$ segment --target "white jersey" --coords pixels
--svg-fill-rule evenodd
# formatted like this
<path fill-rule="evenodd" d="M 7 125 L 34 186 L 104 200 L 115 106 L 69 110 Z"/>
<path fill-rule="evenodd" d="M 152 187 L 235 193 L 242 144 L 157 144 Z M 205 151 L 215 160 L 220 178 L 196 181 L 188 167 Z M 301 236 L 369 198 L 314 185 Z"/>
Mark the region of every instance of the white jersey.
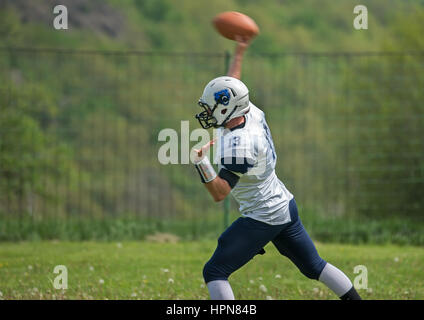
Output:
<path fill-rule="evenodd" d="M 265 119 L 265 113 L 250 102 L 250 110 L 245 116 L 245 122 L 241 126 L 230 129 L 219 128 L 217 138 L 217 156 L 215 160 L 220 171 L 223 168 L 239 176 L 239 180 L 231 192 L 239 204 L 241 215 L 269 224 L 276 225 L 291 222 L 289 211 L 289 202 L 293 196 L 275 174 L 276 155 L 270 131 Z"/>

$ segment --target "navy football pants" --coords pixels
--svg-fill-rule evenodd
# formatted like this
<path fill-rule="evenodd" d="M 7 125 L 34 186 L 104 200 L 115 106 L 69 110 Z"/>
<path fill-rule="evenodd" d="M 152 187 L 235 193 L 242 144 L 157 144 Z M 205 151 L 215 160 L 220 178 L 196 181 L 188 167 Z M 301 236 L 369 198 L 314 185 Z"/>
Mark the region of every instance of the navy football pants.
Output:
<path fill-rule="evenodd" d="M 289 204 L 291 222 L 281 225 L 270 225 L 250 218 L 242 217 L 238 218 L 230 227 L 225 230 L 218 240 L 218 245 L 212 257 L 205 265 L 203 271 L 204 279 L 206 283 L 214 280 L 227 280 L 230 275 L 248 262 L 257 254 L 264 254 L 263 248 L 266 244 L 271 241 L 282 255 L 287 256 L 299 269 L 303 274 L 309 278 L 318 280 L 319 276 L 327 263 L 319 255 L 312 241 L 303 226 L 299 217 L 295 200 L 293 198 Z"/>

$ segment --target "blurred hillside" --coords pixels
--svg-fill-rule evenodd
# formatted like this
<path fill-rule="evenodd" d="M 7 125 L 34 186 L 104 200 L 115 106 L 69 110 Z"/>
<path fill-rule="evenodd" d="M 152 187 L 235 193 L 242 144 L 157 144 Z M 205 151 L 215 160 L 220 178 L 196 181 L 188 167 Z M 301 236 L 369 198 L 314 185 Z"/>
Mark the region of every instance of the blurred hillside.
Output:
<path fill-rule="evenodd" d="M 215 15 L 223 11 L 233 10 L 242 12 L 252 17 L 260 25 L 261 35 L 252 43 L 251 53 L 265 52 L 322 51 L 370 51 L 379 50 L 382 42 L 393 40 L 394 36 L 388 28 L 400 17 L 407 24 L 407 16 L 422 11 L 423 1 L 413 0 L 372 0 L 364 2 L 369 12 L 369 29 L 365 32 L 357 32 L 352 26 L 354 16 L 353 9 L 358 3 L 352 0 L 334 1 L 329 0 L 311 1 L 313 0 L 269 1 L 233 0 L 201 1 L 187 0 L 178 1 L 166 0 L 90 0 L 39 0 L 35 1 L 19 0 L 0 0 L 1 14 L 0 25 L 2 45 L 13 46 L 85 49 L 128 49 L 153 51 L 204 52 L 218 52 L 233 47 L 231 42 L 217 35 L 210 22 Z M 53 18 L 53 7 L 58 4 L 63 4 L 68 8 L 69 18 L 69 31 L 56 31 L 52 26 Z"/>
<path fill-rule="evenodd" d="M 196 102 L 206 82 L 224 73 L 230 57 L 225 52 L 233 49 L 234 43 L 217 35 L 210 22 L 217 13 L 228 10 L 240 11 L 254 17 L 262 32 L 254 41 L 245 60 L 242 78 L 251 90 L 251 101 L 266 111 L 279 159 L 277 173 L 297 197 L 300 203 L 326 237 L 328 224 L 316 219 L 359 219 L 378 218 L 390 225 L 398 225 L 402 237 L 415 234 L 424 242 L 419 230 L 424 206 L 424 109 L 423 37 L 424 1 L 374 0 L 366 2 L 369 13 L 369 30 L 357 31 L 352 26 L 356 1 L 241 1 L 168 1 L 68 0 L 54 1 L 0 0 L 0 214 L 4 217 L 31 222 L 0 230 L 0 239 L 18 238 L 23 230 L 48 219 L 100 219 L 132 217 L 145 221 L 138 233 L 171 220 L 187 224 L 192 236 L 197 236 L 212 225 L 221 225 L 221 205 L 214 205 L 199 184 L 196 174 L 190 165 L 163 166 L 158 163 L 158 133 L 165 128 L 173 128 L 179 133 L 181 120 L 188 120 L 191 130 L 200 126 L 192 117 L 197 110 Z M 64 4 L 68 8 L 69 30 L 59 31 L 52 28 L 54 4 Z M 384 241 L 394 238 L 386 225 L 375 224 L 372 230 L 382 232 Z M 63 228 L 57 224 L 53 233 L 44 224 L 40 228 L 53 239 Z M 82 223 L 73 231 L 83 233 L 82 239 L 92 232 Z M 408 218 L 417 229 L 415 233 L 403 224 Z M 389 224 L 390 218 L 400 218 L 401 224 Z M 343 223 L 347 233 L 364 234 L 351 229 Z M 231 211 L 237 213 L 234 202 Z"/>

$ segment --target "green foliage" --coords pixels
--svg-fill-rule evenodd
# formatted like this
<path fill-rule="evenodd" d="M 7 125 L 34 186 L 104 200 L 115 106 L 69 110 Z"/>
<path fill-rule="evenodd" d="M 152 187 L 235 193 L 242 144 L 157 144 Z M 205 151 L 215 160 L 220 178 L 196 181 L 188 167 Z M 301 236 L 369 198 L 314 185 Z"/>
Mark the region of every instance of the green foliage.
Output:
<path fill-rule="evenodd" d="M 185 240 L 216 239 L 224 229 L 222 216 L 215 214 L 202 214 L 201 220 L 181 217 L 162 219 L 158 217 L 144 218 L 124 217 L 102 218 L 84 218 L 69 217 L 65 220 L 54 218 L 36 219 L 28 217 L 16 218 L 2 216 L 0 228 L 0 241 L 23 241 L 46 240 L 75 241 L 116 241 L 145 240 L 147 236 L 162 232 L 171 233 Z M 307 211 L 300 215 L 307 231 L 314 240 L 324 243 L 374 244 L 385 245 L 390 244 L 424 246 L 424 236 L 422 232 L 422 224 L 417 220 L 412 220 L 397 218 L 388 218 L 384 220 L 357 217 L 341 218 L 319 216 L 313 211 Z M 233 214 L 231 219 L 236 219 L 237 215 Z"/>
<path fill-rule="evenodd" d="M 375 57 L 355 63 L 347 77 L 351 100 L 346 109 L 355 113 L 355 117 L 350 122 L 349 134 L 352 142 L 350 147 L 352 171 L 354 175 L 352 193 L 352 203 L 359 200 L 368 205 L 357 207 L 364 215 L 397 216 L 411 216 L 422 217 L 424 183 L 423 162 L 424 110 L 422 106 L 424 79 L 422 68 L 424 60 L 421 52 L 424 48 L 421 35 L 424 30 L 421 23 L 424 12 L 422 10 L 406 16 L 398 16 L 389 29 L 393 35 L 393 39 L 396 43 L 389 41 L 383 42 L 382 49 L 390 51 L 408 50 L 411 54 L 395 55 L 390 58 Z"/>
<path fill-rule="evenodd" d="M 265 111 L 270 125 L 279 159 L 276 172 L 302 205 L 324 222 L 308 217 L 312 226 L 319 225 L 315 235 L 321 240 L 386 242 L 392 235 L 397 243 L 423 243 L 414 227 L 422 228 L 423 188 L 423 98 L 422 55 L 287 54 L 294 51 L 333 52 L 382 50 L 391 52 L 423 50 L 422 31 L 423 5 L 413 1 L 374 1 L 369 3 L 370 30 L 357 32 L 352 26 L 354 1 L 267 1 L 259 3 L 254 1 L 126 1 L 111 0 L 100 4 L 108 24 L 116 23 L 116 33 L 109 34 L 96 19 L 95 5 L 72 8 L 82 24 L 72 25 L 66 32 L 51 29 L 51 22 L 33 17 L 26 23 L 21 22 L 22 12 L 12 4 L 0 12 L 0 37 L 4 47 L 38 47 L 71 49 L 108 50 L 98 53 L 89 51 L 21 50 L 2 48 L 0 55 L 0 211 L 8 215 L 18 214 L 32 223 L 17 237 L 4 231 L 3 240 L 36 238 L 91 239 L 109 238 L 113 234 L 137 239 L 148 232 L 132 225 L 113 232 L 108 229 L 116 218 L 128 217 L 152 223 L 151 228 L 174 230 L 173 222 L 181 219 L 181 233 L 194 238 L 205 233 L 209 225 L 216 232 L 222 209 L 221 204 L 213 205 L 191 165 L 163 166 L 158 164 L 157 153 L 161 144 L 156 140 L 161 129 L 172 128 L 180 132 L 180 120 L 189 120 L 190 129 L 199 128 L 192 115 L 197 111 L 196 102 L 206 82 L 226 72 L 224 50 L 232 48 L 233 43 L 217 35 L 209 22 L 216 13 L 228 10 L 238 10 L 252 16 L 259 24 L 262 32 L 253 42 L 243 66 L 243 79 L 250 89 L 251 100 Z M 327 235 L 324 228 L 329 219 L 358 218 L 372 216 L 369 229 L 362 224 L 334 222 L 334 231 L 341 230 L 340 237 Z M 392 228 L 384 222 L 387 217 L 416 219 L 405 227 L 393 220 Z M 93 233 L 73 220 L 93 219 Z M 154 50 L 156 54 L 115 51 L 119 49 Z M 44 229 L 44 219 L 59 218 L 54 227 Z M 62 232 L 56 228 L 63 221 L 69 221 L 70 229 Z M 94 228 L 99 219 L 112 219 L 104 227 Z M 379 216 L 385 231 L 382 236 L 376 220 Z M 233 202 L 233 215 L 238 210 Z"/>
<path fill-rule="evenodd" d="M 38 201 L 49 200 L 56 204 L 59 200 L 55 191 L 52 186 L 56 180 L 64 178 L 72 172 L 68 146 L 58 142 L 56 137 L 48 133 L 49 127 L 56 110 L 52 102 L 40 87 L 22 87 L 18 90 L 11 85 L 6 95 L 0 96 L 0 108 L 1 112 L 0 119 L 0 191 L 1 197 L 0 206 L 1 210 L 24 212 L 28 210 L 32 211 Z M 31 107 L 27 104 L 32 101 Z"/>

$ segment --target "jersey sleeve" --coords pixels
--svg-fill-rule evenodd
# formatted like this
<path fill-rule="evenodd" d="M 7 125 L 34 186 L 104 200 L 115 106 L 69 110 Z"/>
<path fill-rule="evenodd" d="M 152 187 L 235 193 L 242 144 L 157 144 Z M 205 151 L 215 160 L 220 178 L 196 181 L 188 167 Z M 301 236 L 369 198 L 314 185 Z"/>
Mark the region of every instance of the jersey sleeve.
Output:
<path fill-rule="evenodd" d="M 238 182 L 240 178 L 240 176 L 235 173 L 224 168 L 221 168 L 221 169 L 218 174 L 219 177 L 227 181 L 227 182 L 232 190 Z"/>
<path fill-rule="evenodd" d="M 237 156 L 233 156 L 225 157 L 220 159 L 222 168 L 224 168 L 229 171 L 233 172 L 239 176 L 240 176 L 246 173 L 253 167 L 254 167 L 255 161 L 250 157 L 249 157 L 242 155 L 235 155 Z"/>

